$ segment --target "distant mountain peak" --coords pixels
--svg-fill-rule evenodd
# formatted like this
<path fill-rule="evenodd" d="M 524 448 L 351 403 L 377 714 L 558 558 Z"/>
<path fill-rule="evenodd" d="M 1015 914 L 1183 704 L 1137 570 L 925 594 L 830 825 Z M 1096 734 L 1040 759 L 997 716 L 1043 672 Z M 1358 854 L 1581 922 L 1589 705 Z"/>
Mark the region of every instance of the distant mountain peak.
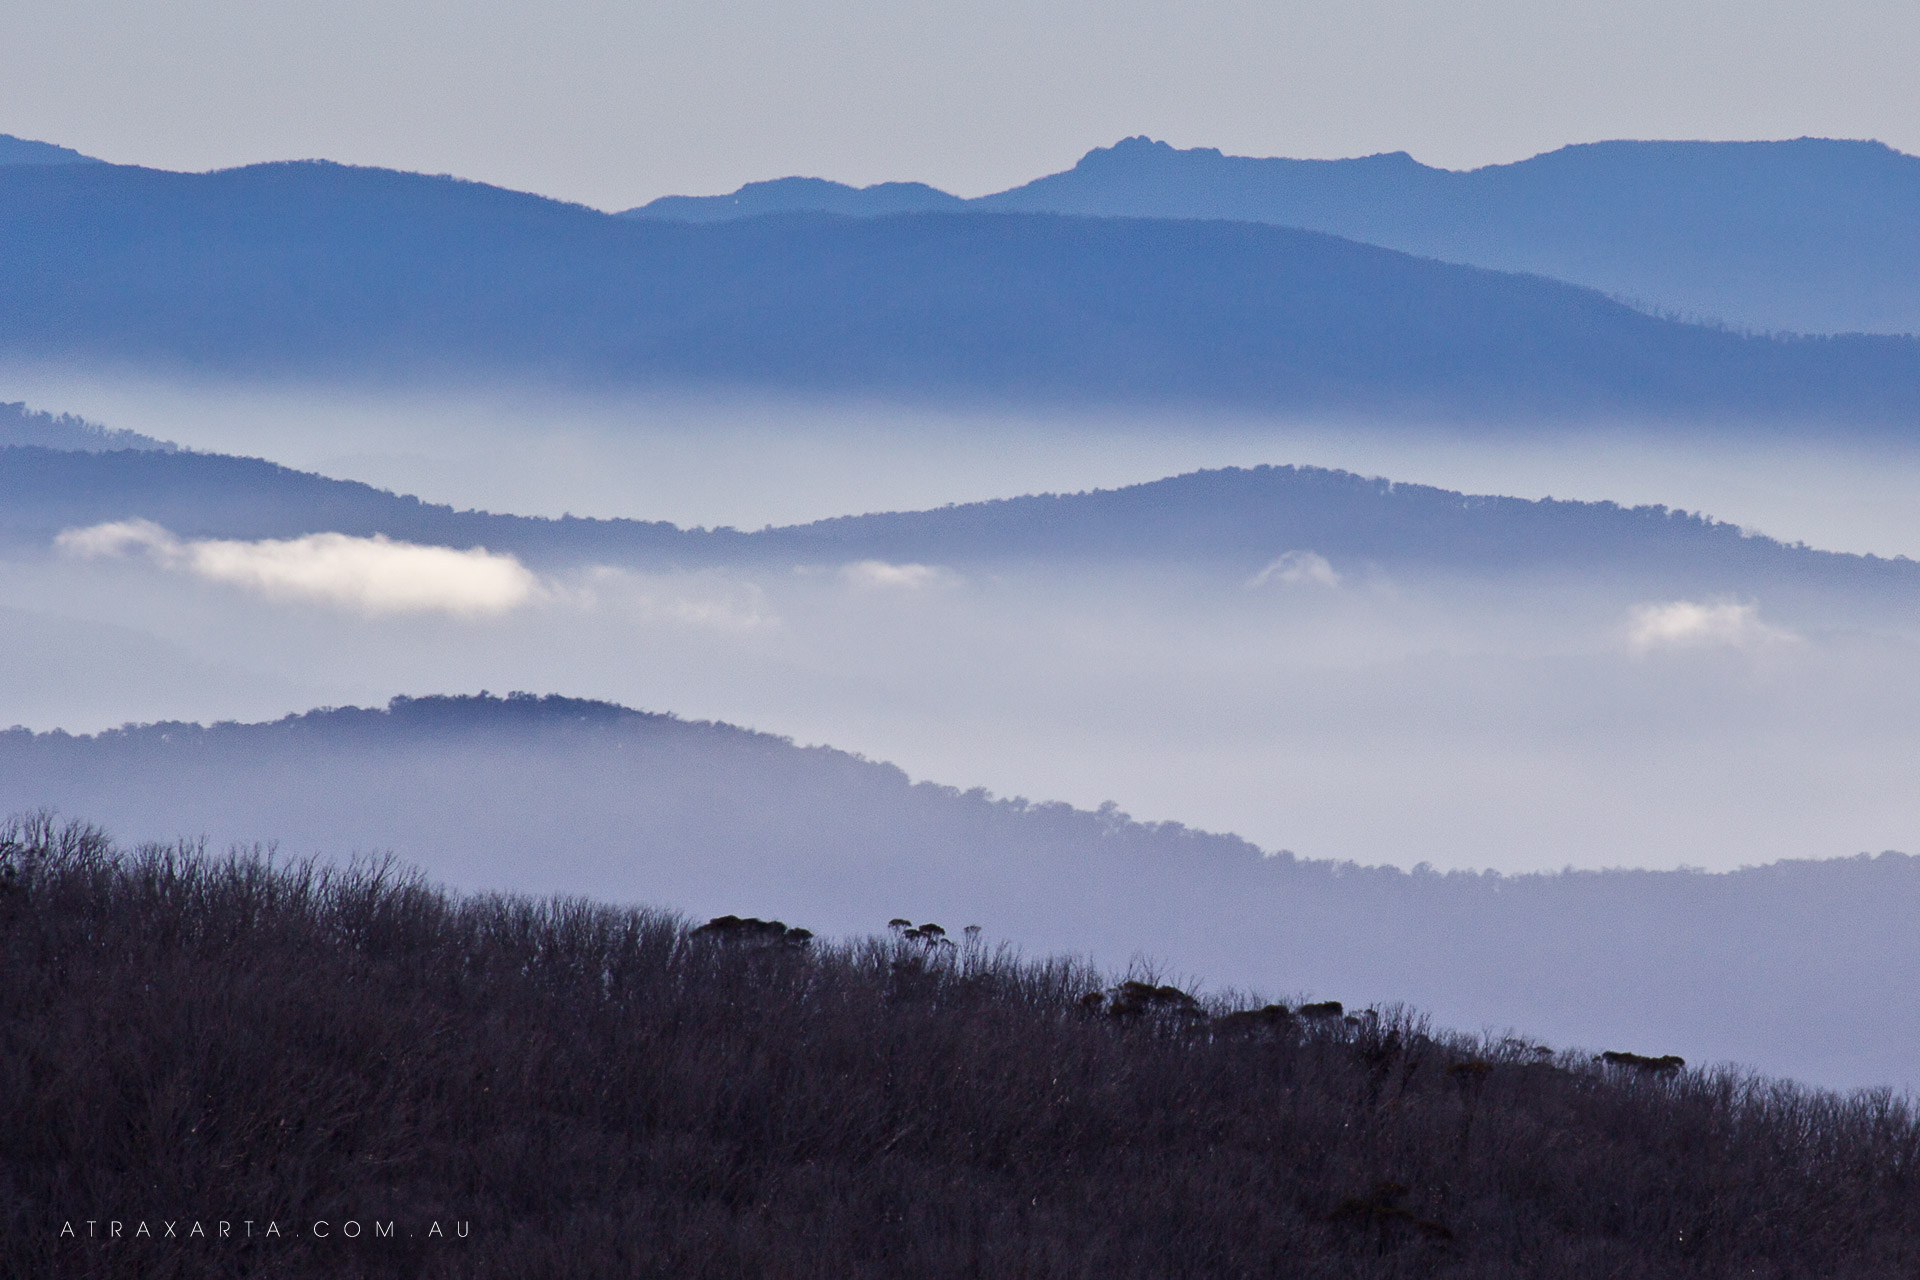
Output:
<path fill-rule="evenodd" d="M 1566 146 L 1518 161 L 1457 170 L 1427 166 L 1403 151 L 1333 161 L 1227 155 L 1214 148 L 1181 149 L 1140 135 L 1089 152 L 1074 167 L 977 200 L 974 207 L 1013 212 L 1253 222 L 1317 231 L 1443 261 L 1550 277 L 1592 288 L 1643 310 L 1765 332 L 1920 334 L 1920 160 L 1877 141 L 1802 137 L 1781 141 L 1605 140 Z"/>
<path fill-rule="evenodd" d="M 0 165 L 100 164 L 104 162 L 69 148 L 45 142 L 21 138 L 8 134 L 0 134 Z"/>
<path fill-rule="evenodd" d="M 1336 159 L 1308 159 L 1231 155 L 1216 147 L 1198 147 L 1182 148 L 1146 135 L 1137 135 L 1121 139 L 1109 147 L 1097 147 L 1088 151 L 1073 168 L 1077 170 L 1113 165 L 1182 161 L 1197 164 L 1270 165 L 1322 165 L 1387 164 L 1399 167 L 1430 169 L 1403 150 Z"/>
<path fill-rule="evenodd" d="M 730 194 L 704 197 L 666 196 L 618 215 L 631 218 L 706 222 L 776 213 L 815 212 L 853 216 L 881 216 L 898 213 L 950 210 L 965 207 L 966 201 L 921 182 L 886 182 L 860 187 L 816 177 L 791 176 L 746 184 Z"/>
<path fill-rule="evenodd" d="M 1173 154 L 1180 150 L 1162 140 L 1157 140 L 1143 134 L 1121 139 L 1108 148 L 1094 148 L 1081 160 L 1083 164 L 1097 156 L 1134 156 L 1151 153 Z M 1218 148 L 1198 148 L 1192 149 L 1215 155 L 1221 154 Z"/>

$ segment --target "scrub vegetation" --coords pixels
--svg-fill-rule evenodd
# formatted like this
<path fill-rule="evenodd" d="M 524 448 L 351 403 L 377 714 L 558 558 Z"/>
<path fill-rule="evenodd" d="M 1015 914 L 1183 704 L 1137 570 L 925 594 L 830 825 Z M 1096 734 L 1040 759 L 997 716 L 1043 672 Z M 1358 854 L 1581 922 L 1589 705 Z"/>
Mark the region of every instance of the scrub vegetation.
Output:
<path fill-rule="evenodd" d="M 446 893 L 389 861 L 339 867 L 181 846 L 120 850 L 94 828 L 38 817 L 0 831 L 0 1274 L 27 1276 L 678 1276 L 1894 1277 L 1920 1274 L 1920 1129 L 1908 1099 L 1880 1091 L 1844 1096 L 1678 1062 L 1647 1045 L 1577 1053 L 1440 1032 L 1412 1012 L 1198 995 L 1159 973 L 1106 974 L 1069 959 L 1027 960 L 985 945 L 977 931 L 900 919 L 870 938 L 831 942 L 784 922 L 726 916 L 699 926 L 659 910 Z M 215 1221 L 251 1222 L 251 1239 L 68 1238 L 64 1224 Z"/>

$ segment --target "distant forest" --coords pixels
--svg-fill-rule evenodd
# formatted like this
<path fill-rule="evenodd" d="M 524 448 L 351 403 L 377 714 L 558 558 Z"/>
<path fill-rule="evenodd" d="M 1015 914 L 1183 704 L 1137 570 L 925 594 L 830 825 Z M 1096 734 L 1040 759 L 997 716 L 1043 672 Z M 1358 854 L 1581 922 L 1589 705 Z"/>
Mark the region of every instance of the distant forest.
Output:
<path fill-rule="evenodd" d="M 95 452 L 127 450 L 177 451 L 177 445 L 127 430 L 106 427 L 71 414 L 30 410 L 24 402 L 0 403 L 0 448 L 27 447 Z"/>
<path fill-rule="evenodd" d="M 1200 998 L 1159 974 L 1108 974 L 1071 960 L 1020 960 L 964 930 L 905 920 L 832 944 L 791 923 L 726 914 L 699 926 L 658 910 L 441 892 L 387 861 L 341 869 L 247 852 L 219 858 L 182 845 L 121 850 L 87 827 L 33 820 L 0 829 L 0 1018 L 0 1271 L 34 1277 L 1012 1276 L 1397 1278 L 1877 1280 L 1920 1273 L 1920 1127 L 1909 1100 L 1881 1092 L 1843 1097 L 1628 1049 L 1568 1055 L 1525 1039 L 1454 1035 L 1403 1009 Z"/>

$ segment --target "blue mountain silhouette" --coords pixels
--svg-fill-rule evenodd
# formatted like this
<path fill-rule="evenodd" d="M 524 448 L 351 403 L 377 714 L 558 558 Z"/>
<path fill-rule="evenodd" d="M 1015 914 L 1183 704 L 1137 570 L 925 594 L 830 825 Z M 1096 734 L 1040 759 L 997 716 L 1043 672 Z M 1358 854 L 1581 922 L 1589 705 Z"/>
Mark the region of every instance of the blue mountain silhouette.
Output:
<path fill-rule="evenodd" d="M 465 510 L 246 458 L 180 451 L 80 452 L 0 447 L 0 546 L 44 547 L 63 529 L 131 518 L 149 519 L 184 537 L 256 539 L 334 532 L 457 547 L 483 545 L 546 567 L 591 562 L 674 568 L 842 563 L 870 559 L 964 566 L 1174 563 L 1244 578 L 1286 549 L 1311 548 L 1344 564 L 1370 563 L 1398 571 L 1624 573 L 1677 590 L 1744 590 L 1793 585 L 1850 593 L 1867 600 L 1911 598 L 1920 584 L 1920 563 L 1820 551 L 1747 534 L 1736 526 L 1665 507 L 1483 496 L 1311 467 L 1267 466 L 1201 471 L 1123 488 L 967 503 L 923 511 L 866 514 L 761 530 L 689 529 L 653 520 L 532 517 Z"/>
<path fill-rule="evenodd" d="M 1139 136 L 1088 153 L 1073 169 L 965 203 L 969 208 L 1134 217 L 1234 219 L 1311 229 L 1448 261 L 1541 274 L 1589 286 L 1651 308 L 1767 331 L 1920 333 L 1920 160 L 1874 142 L 1806 138 L 1776 142 L 1617 141 L 1565 147 L 1521 162 L 1456 172 L 1422 165 L 1403 152 L 1332 161 L 1228 156 L 1213 148 L 1180 149 Z M 811 209 L 870 214 L 897 211 L 870 189 L 791 179 L 701 201 L 674 196 L 629 212 L 635 216 L 701 218 Z"/>
<path fill-rule="evenodd" d="M 71 414 L 30 410 L 24 402 L 0 403 L 0 446 L 40 446 L 48 449 L 99 451 L 141 449 L 176 450 L 178 445 L 123 429 L 111 429 Z"/>
<path fill-rule="evenodd" d="M 908 212 L 955 211 L 965 208 L 969 202 L 920 182 L 887 182 L 862 188 L 818 178 L 789 177 L 746 184 L 729 195 L 708 197 L 666 196 L 620 215 L 635 218 L 658 218 L 695 222 L 708 222 L 773 213 L 803 211 L 832 213 L 850 216 L 874 216 Z"/>
<path fill-rule="evenodd" d="M 19 138 L 8 134 L 0 134 L 0 165 L 37 165 L 100 164 L 98 160 L 69 148 L 45 142 Z"/>
<path fill-rule="evenodd" d="M 1274 412 L 1420 413 L 1468 419 L 1656 415 L 1908 428 L 1920 417 L 1920 341 L 1895 338 L 1770 339 L 1662 320 L 1561 282 L 1441 263 L 1313 232 L 1227 221 L 1093 218 L 1033 213 L 921 213 L 866 219 L 795 213 L 706 224 L 634 219 L 450 179 L 302 161 L 197 175 L 98 165 L 0 167 L 0 353 L 224 374 L 389 378 L 431 376 L 556 379 L 579 385 L 712 387 L 1050 405 L 1210 405 Z"/>

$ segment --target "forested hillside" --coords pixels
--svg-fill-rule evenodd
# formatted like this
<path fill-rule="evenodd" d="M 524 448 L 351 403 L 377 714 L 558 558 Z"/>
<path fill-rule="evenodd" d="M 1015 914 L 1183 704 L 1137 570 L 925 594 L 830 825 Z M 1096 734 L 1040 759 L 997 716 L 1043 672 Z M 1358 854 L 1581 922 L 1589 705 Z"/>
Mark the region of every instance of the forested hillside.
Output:
<path fill-rule="evenodd" d="M 172 453 L 178 446 L 124 429 L 109 428 L 71 414 L 31 410 L 24 402 L 0 403 L 0 449 L 19 447 L 91 452 L 123 450 L 154 450 Z"/>
<path fill-rule="evenodd" d="M 670 904 L 700 915 L 780 916 L 829 935 L 870 932 L 896 916 L 982 926 L 989 939 L 1016 939 L 1029 953 L 1072 952 L 1122 967 L 1139 955 L 1218 984 L 1355 1002 L 1410 1001 L 1466 1026 L 1511 1027 L 1593 1048 L 1650 1044 L 1703 1062 L 1730 1059 L 1832 1084 L 1911 1083 L 1920 1046 L 1910 1020 L 1890 1015 L 1920 978 L 1909 925 L 1920 909 L 1920 860 L 1898 854 L 1756 867 L 1729 873 L 1618 871 L 1511 876 L 1413 871 L 1302 859 L 1185 827 L 911 781 L 894 766 L 720 724 L 694 723 L 593 702 L 520 696 L 398 699 L 388 709 L 328 709 L 265 724 L 154 724 L 91 736 L 0 731 L 0 814 L 50 806 L 91 816 L 128 841 L 209 835 L 214 845 L 272 839 L 286 856 L 391 850 L 453 884 Z"/>
<path fill-rule="evenodd" d="M 0 1268 L 17 1276 L 978 1276 L 1621 1277 L 1894 1277 L 1920 1268 L 1919 1128 L 1908 1102 L 1879 1093 L 1844 1098 L 1620 1048 L 1598 1056 L 1442 1031 L 1404 1010 L 1199 999 L 1172 981 L 1008 955 L 929 922 L 832 945 L 795 924 L 726 915 L 700 927 L 658 910 L 444 894 L 380 862 L 346 872 L 251 853 L 224 860 L 175 846 L 125 853 L 86 829 L 31 822 L 0 830 L 0 953 L 6 963 L 0 1097 Z"/>

